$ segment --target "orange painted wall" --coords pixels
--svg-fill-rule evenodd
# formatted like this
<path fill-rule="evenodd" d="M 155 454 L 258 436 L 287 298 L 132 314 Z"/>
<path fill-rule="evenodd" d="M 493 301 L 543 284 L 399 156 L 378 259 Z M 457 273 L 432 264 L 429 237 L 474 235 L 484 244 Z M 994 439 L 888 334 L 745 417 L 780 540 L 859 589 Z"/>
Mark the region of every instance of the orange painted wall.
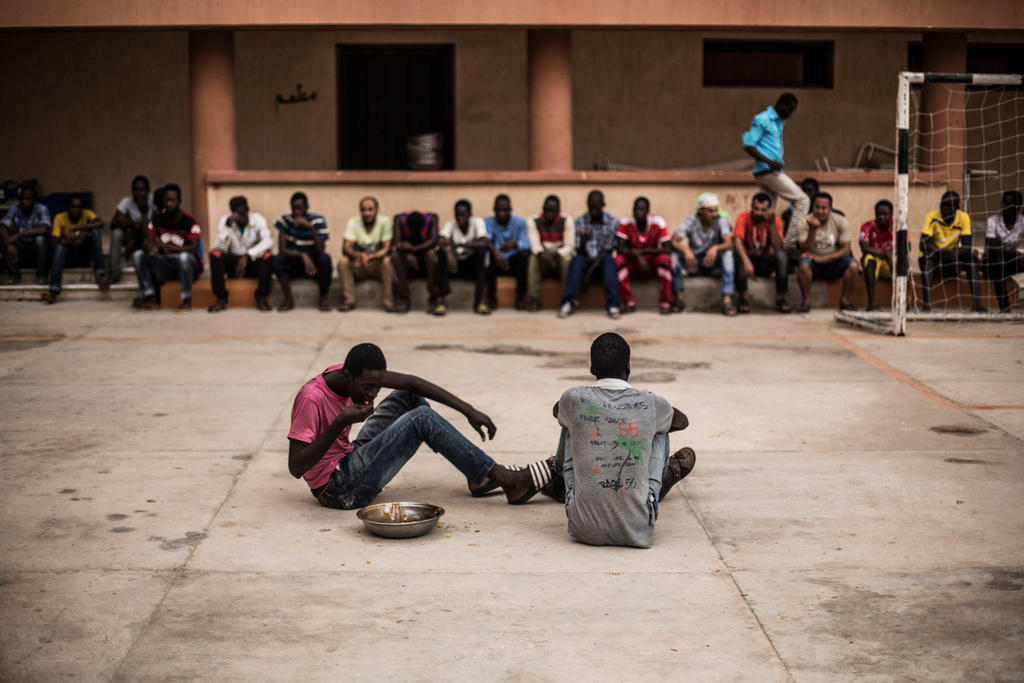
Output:
<path fill-rule="evenodd" d="M 9 65 L 7 95 L 0 113 L 0 149 L 4 150 L 0 169 L 3 179 L 39 178 L 43 192 L 93 191 L 98 214 L 109 221 L 118 200 L 129 193 L 132 176 L 146 173 L 154 185 L 175 181 L 183 188 L 185 205 L 192 204 L 188 99 L 187 33 L 183 31 L 137 32 L 87 32 L 53 31 L 0 33 L 0 62 Z M 17 88 L 17 98 L 10 97 Z"/>
<path fill-rule="evenodd" d="M 137 0 L 111 0 L 70 3 L 63 0 L 4 1 L 0 7 L 4 25 L 19 27 L 111 27 L 292 26 L 340 25 L 359 26 L 533 26 L 537 27 L 632 26 L 652 27 L 679 26 L 844 28 L 849 27 L 887 29 L 895 27 L 1005 30 L 1024 29 L 1019 0 L 860 0 L 852 2 L 801 0 L 773 3 L 756 0 L 721 0 L 712 3 L 693 0 L 601 0 L 564 0 L 555 3 L 550 0 L 387 0 L 294 0 L 285 3 L 278 0 L 178 0 L 174 2 L 141 2 Z"/>
<path fill-rule="evenodd" d="M 526 169 L 527 163 L 526 33 L 522 31 L 449 31 L 427 30 L 405 31 L 266 31 L 237 31 L 236 36 L 236 100 L 239 169 L 336 169 L 338 156 L 338 109 L 336 45 L 343 43 L 450 43 L 455 45 L 455 166 L 460 169 Z M 317 91 L 316 101 L 275 107 L 275 95 L 295 93 L 296 83 L 301 83 L 305 92 Z M 351 97 L 371 97 L 372 93 L 351 93 Z"/>

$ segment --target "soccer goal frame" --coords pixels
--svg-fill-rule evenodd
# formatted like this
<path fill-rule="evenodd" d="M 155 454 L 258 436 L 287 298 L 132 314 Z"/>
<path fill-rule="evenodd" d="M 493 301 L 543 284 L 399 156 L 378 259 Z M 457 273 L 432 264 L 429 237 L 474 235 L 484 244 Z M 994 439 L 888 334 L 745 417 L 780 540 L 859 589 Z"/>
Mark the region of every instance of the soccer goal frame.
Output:
<path fill-rule="evenodd" d="M 910 261 L 907 226 L 909 195 L 909 161 L 910 95 L 911 86 L 926 83 L 962 84 L 966 86 L 1021 86 L 1024 79 L 1021 74 L 973 74 L 930 72 L 904 72 L 898 75 L 896 135 L 895 203 L 893 253 L 893 278 L 891 311 L 868 312 L 854 311 L 841 311 L 834 317 L 839 321 L 874 332 L 898 336 L 906 336 L 906 324 L 908 320 L 1024 321 L 1024 314 L 988 313 L 907 313 Z"/>

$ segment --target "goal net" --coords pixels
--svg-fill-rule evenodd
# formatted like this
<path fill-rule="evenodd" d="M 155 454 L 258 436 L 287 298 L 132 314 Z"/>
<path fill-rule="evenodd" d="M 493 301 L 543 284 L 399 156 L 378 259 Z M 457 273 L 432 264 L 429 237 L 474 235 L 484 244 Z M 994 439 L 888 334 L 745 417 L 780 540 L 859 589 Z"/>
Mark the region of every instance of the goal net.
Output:
<path fill-rule="evenodd" d="M 963 74 L 903 72 L 899 75 L 897 106 L 897 160 L 891 261 L 892 283 L 891 305 L 882 311 L 842 311 L 835 316 L 838 320 L 880 333 L 906 335 L 907 322 L 935 320 L 991 321 L 1024 320 L 1024 302 L 1018 301 L 1018 275 L 1024 268 L 1020 191 L 1024 190 L 1024 90 L 1021 75 Z M 997 237 L 986 246 L 986 232 Z"/>

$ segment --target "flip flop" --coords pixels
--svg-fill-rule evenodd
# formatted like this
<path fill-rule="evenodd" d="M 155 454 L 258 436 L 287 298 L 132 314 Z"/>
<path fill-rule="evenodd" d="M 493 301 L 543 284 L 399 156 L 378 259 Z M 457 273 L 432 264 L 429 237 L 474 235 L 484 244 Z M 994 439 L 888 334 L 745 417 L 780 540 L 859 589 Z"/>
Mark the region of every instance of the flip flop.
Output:
<path fill-rule="evenodd" d="M 478 487 L 474 487 L 472 483 L 467 481 L 467 485 L 469 489 L 471 496 L 476 498 L 485 497 L 495 492 L 501 486 L 495 481 L 491 480 Z M 518 471 L 523 469 L 517 465 L 509 465 L 505 468 L 514 471 Z"/>
<path fill-rule="evenodd" d="M 552 472 L 546 460 L 530 463 L 527 467 L 532 479 L 532 485 L 528 491 L 518 499 L 506 501 L 511 505 L 520 505 L 524 504 L 541 492 L 541 490 L 551 482 L 552 478 Z"/>
<path fill-rule="evenodd" d="M 810 304 L 801 303 L 796 310 L 799 313 L 806 313 L 810 312 L 811 308 Z"/>
<path fill-rule="evenodd" d="M 777 300 L 775 306 L 776 310 L 781 313 L 791 313 L 792 309 L 788 302 L 784 300 Z"/>

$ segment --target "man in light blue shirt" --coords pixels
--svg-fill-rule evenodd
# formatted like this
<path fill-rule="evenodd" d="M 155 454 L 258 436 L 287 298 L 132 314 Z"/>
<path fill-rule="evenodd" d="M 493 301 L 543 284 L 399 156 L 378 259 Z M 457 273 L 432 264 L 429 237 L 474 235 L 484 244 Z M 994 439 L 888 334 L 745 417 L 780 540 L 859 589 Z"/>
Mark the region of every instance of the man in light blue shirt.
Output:
<path fill-rule="evenodd" d="M 494 215 L 485 219 L 485 225 L 491 244 L 491 258 L 487 273 L 488 307 L 492 310 L 497 309 L 496 290 L 496 280 L 498 272 L 512 273 L 516 280 L 516 310 L 527 310 L 527 270 L 529 261 L 530 247 L 526 220 L 520 216 L 512 215 L 511 199 L 505 194 L 499 194 L 494 200 Z"/>
<path fill-rule="evenodd" d="M 758 186 L 771 197 L 773 208 L 779 196 L 793 204 L 792 225 L 798 225 L 810 208 L 810 200 L 795 182 L 785 173 L 783 157 L 783 129 L 786 121 L 797 109 L 797 97 L 789 92 L 781 94 L 776 103 L 754 117 L 750 130 L 744 133 L 742 137 L 744 149 L 755 161 L 753 173 Z"/>

